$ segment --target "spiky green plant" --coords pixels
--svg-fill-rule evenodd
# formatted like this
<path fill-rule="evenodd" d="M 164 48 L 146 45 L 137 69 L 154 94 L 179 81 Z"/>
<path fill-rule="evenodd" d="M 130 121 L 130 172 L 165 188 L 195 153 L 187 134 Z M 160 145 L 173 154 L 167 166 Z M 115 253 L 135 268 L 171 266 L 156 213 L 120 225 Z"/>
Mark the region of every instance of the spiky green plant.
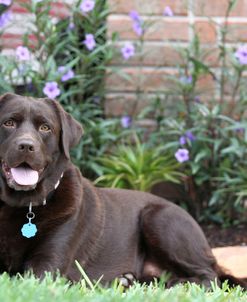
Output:
<path fill-rule="evenodd" d="M 99 159 L 103 169 L 100 172 L 101 176 L 96 179 L 95 183 L 101 186 L 104 186 L 118 188 L 125 188 L 149 192 L 154 185 L 162 181 L 170 181 L 178 184 L 183 174 L 179 170 L 180 164 L 175 160 L 174 156 L 168 153 L 164 153 L 161 148 L 151 148 L 146 144 L 141 144 L 137 138 L 135 144 L 131 145 L 119 145 L 111 154 Z"/>

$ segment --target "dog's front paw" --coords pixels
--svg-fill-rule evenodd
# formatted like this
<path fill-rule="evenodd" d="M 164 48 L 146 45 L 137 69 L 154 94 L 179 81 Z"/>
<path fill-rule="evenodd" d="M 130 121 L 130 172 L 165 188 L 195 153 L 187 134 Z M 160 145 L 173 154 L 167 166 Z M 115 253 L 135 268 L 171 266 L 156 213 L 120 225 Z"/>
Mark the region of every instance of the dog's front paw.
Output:
<path fill-rule="evenodd" d="M 135 276 L 131 273 L 126 273 L 124 274 L 119 277 L 118 278 L 119 283 L 126 289 L 133 285 L 133 284 L 136 280 Z"/>

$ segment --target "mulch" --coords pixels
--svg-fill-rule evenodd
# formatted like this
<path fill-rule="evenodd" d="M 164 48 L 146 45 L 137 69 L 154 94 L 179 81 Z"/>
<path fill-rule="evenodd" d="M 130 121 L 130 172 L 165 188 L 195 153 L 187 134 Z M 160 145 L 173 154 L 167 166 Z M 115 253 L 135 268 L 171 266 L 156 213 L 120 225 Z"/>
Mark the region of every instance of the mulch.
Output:
<path fill-rule="evenodd" d="M 243 246 L 247 246 L 247 225 L 232 226 L 230 227 L 224 228 L 220 226 L 216 225 L 201 225 L 202 228 L 208 240 L 210 245 L 212 248 L 217 247 L 234 246 L 238 245 Z"/>

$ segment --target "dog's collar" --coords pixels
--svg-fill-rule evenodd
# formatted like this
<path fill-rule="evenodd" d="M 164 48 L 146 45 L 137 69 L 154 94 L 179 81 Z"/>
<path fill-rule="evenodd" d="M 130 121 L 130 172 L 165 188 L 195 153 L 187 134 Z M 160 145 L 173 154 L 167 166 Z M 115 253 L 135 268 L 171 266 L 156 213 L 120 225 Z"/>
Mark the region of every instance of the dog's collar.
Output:
<path fill-rule="evenodd" d="M 35 236 L 38 230 L 37 231 L 37 226 L 31 222 L 35 217 L 34 211 L 33 213 L 32 210 L 32 202 L 30 202 L 29 207 L 29 211 L 26 216 L 28 220 L 28 223 L 24 224 L 22 227 L 21 231 L 23 236 L 27 238 L 30 238 Z M 49 200 L 51 198 L 54 192 L 58 187 L 63 176 L 63 172 L 55 185 L 53 190 L 49 193 L 46 199 L 44 199 L 43 204 L 44 205 L 46 205 L 48 199 Z"/>
<path fill-rule="evenodd" d="M 61 180 L 63 177 L 64 173 L 62 173 L 60 177 L 54 186 L 54 190 L 52 190 L 52 191 L 48 193 L 47 197 L 43 200 L 43 205 L 46 205 L 48 199 L 49 200 L 51 198 L 54 192 L 58 187 L 60 184 Z"/>

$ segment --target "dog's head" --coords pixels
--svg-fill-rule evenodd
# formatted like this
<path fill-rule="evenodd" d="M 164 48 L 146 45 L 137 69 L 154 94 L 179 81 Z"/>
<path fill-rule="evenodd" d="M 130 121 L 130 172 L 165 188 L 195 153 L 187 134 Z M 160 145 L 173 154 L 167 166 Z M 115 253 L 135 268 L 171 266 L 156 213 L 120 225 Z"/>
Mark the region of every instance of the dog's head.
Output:
<path fill-rule="evenodd" d="M 65 163 L 69 160 L 69 149 L 78 143 L 82 134 L 82 129 L 79 123 L 72 118 L 72 116 L 65 112 L 59 103 L 48 98 L 40 99 L 31 98 L 8 93 L 0 97 L 0 151 L 2 183 L 4 183 L 12 190 L 20 192 L 27 192 L 38 189 L 44 185 L 44 181 L 48 176 L 52 182 L 51 175 L 55 175 L 59 167 L 54 167 L 55 162 L 58 166 L 58 161 Z"/>

